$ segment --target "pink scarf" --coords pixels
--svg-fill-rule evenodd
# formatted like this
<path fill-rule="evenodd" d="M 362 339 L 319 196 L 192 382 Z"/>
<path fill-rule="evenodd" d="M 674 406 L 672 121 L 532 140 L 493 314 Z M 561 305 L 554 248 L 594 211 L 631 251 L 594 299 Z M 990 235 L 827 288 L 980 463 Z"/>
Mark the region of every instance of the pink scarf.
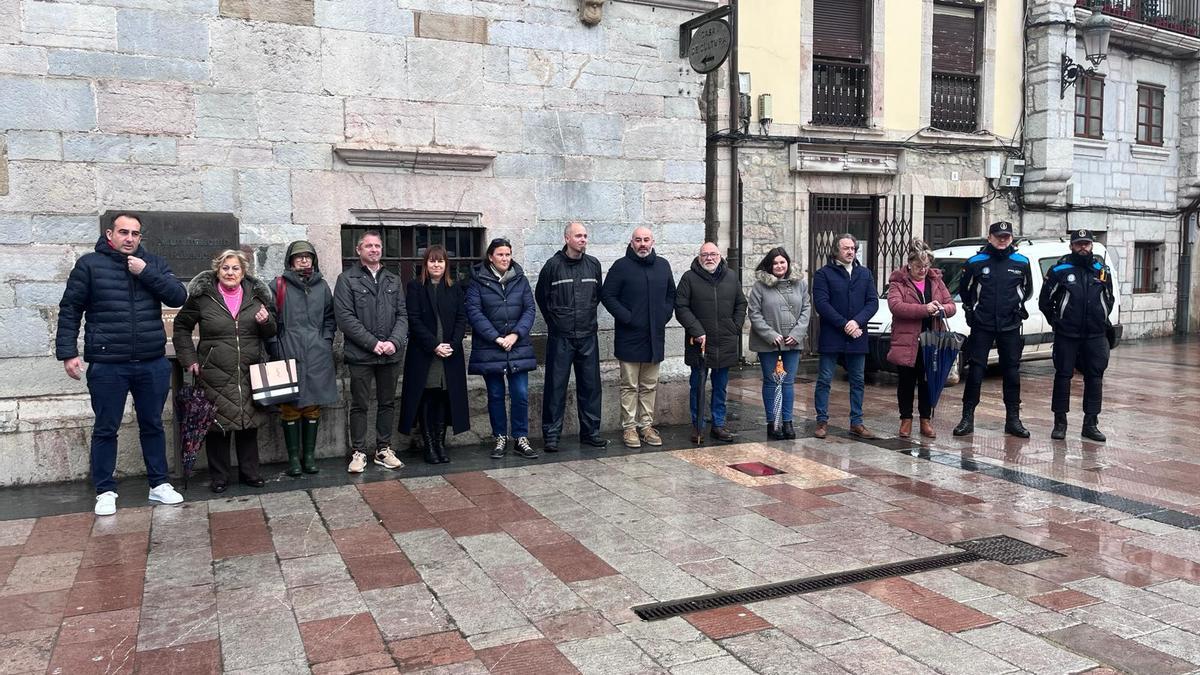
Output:
<path fill-rule="evenodd" d="M 240 284 L 234 289 L 228 289 L 222 284 L 218 283 L 221 295 L 225 303 L 232 316 L 236 319 L 238 315 L 243 295 L 243 290 Z"/>

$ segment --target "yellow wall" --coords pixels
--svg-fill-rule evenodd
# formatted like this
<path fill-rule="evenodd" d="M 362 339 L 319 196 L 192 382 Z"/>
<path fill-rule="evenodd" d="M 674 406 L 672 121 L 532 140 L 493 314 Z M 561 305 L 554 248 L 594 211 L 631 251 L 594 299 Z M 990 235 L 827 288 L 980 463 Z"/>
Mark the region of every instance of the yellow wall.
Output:
<path fill-rule="evenodd" d="M 800 93 L 799 89 L 800 63 L 799 32 L 804 21 L 798 0 L 755 0 L 738 4 L 740 41 L 739 52 L 739 71 L 752 73 L 752 128 L 756 128 L 758 116 L 758 95 L 765 93 L 772 94 L 773 118 L 776 124 L 799 124 L 800 110 Z"/>
<path fill-rule="evenodd" d="M 921 4 L 916 0 L 905 0 L 901 2 L 889 1 L 884 3 L 884 80 L 883 84 L 884 104 L 882 126 L 887 129 L 914 130 L 919 128 L 922 63 L 922 41 L 918 38 L 922 33 L 922 19 Z"/>
<path fill-rule="evenodd" d="M 1010 138 L 1015 134 L 1020 120 L 1023 103 L 1021 90 L 1023 63 L 1022 54 L 1023 50 L 1022 35 L 1023 28 L 1022 3 L 1001 1 L 997 4 L 995 78 L 996 83 L 993 132 L 1000 136 Z"/>

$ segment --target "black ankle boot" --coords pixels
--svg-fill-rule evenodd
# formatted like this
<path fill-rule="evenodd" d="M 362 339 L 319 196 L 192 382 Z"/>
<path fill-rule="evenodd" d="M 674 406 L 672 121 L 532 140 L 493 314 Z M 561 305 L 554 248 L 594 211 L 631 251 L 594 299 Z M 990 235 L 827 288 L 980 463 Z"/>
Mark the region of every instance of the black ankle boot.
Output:
<path fill-rule="evenodd" d="M 777 425 L 773 423 L 768 423 L 767 430 L 768 437 L 773 440 L 784 440 L 786 438 L 781 425 Z"/>
<path fill-rule="evenodd" d="M 952 432 L 954 436 L 963 436 L 973 434 L 974 426 L 973 421 L 974 405 L 969 406 L 964 405 L 962 413 L 962 417 L 958 425 L 954 428 Z"/>
<path fill-rule="evenodd" d="M 1106 442 L 1106 437 L 1098 428 L 1098 415 L 1085 415 L 1081 431 L 1081 436 L 1097 442 Z"/>
<path fill-rule="evenodd" d="M 446 453 L 445 446 L 445 440 L 447 424 L 443 421 L 438 421 L 434 436 L 435 448 L 434 452 L 439 464 L 451 462 Z"/>
<path fill-rule="evenodd" d="M 1030 438 L 1030 433 L 1023 425 L 1019 417 L 1019 408 L 1013 407 L 1006 410 L 1006 420 L 1004 430 L 1006 434 L 1021 438 Z"/>
<path fill-rule="evenodd" d="M 1064 413 L 1054 413 L 1054 425 L 1051 434 L 1051 438 L 1054 440 L 1061 440 L 1065 439 L 1066 432 L 1068 424 L 1067 419 L 1067 415 Z"/>
<path fill-rule="evenodd" d="M 425 462 L 431 464 L 435 464 L 439 463 L 436 455 L 434 433 L 425 419 L 421 424 L 421 439 L 423 447 L 423 457 Z"/>
<path fill-rule="evenodd" d="M 781 424 L 783 425 L 782 433 L 783 431 L 784 438 L 789 440 L 796 439 L 796 433 L 794 427 L 793 421 L 785 421 Z"/>

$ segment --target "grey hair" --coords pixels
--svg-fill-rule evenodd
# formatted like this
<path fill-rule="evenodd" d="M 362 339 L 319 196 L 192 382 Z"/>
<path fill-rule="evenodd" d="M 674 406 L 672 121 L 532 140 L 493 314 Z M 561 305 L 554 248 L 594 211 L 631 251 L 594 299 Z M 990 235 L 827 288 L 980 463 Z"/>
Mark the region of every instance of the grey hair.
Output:
<path fill-rule="evenodd" d="M 835 238 L 835 250 L 843 239 L 848 239 L 853 242 L 856 252 L 859 247 L 859 242 L 856 237 L 852 234 L 847 232 L 839 235 Z"/>

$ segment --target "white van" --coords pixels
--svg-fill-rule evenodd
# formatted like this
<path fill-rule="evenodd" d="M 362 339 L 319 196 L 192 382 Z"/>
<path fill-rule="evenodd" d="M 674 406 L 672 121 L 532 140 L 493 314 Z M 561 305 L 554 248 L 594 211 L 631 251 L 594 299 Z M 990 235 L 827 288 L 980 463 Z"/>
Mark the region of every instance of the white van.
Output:
<path fill-rule="evenodd" d="M 1062 256 L 1070 253 L 1069 240 L 1064 238 L 1040 239 L 1017 238 L 1013 245 L 1030 260 L 1033 277 L 1033 295 L 1024 302 L 1030 318 L 1023 321 L 1021 329 L 1025 344 L 1022 356 L 1023 360 L 1051 358 L 1053 335 L 1051 327 L 1037 305 L 1046 273 Z M 981 238 L 953 240 L 948 247 L 931 251 L 935 258 L 934 265 L 942 271 L 943 278 L 956 303 L 961 302 L 958 290 L 958 284 L 964 262 L 980 251 L 986 240 Z M 886 299 L 887 289 L 885 285 L 876 314 L 868 321 L 868 332 L 871 352 L 868 361 L 878 369 L 894 371 L 896 366 L 887 362 L 886 356 L 890 347 L 892 316 Z M 1103 244 L 1094 242 L 1093 253 L 1103 258 L 1112 270 L 1116 301 L 1110 311 L 1110 319 L 1119 342 L 1122 330 L 1119 320 L 1120 296 L 1117 259 L 1109 259 L 1109 253 Z M 947 322 L 950 329 L 967 336 L 970 331 L 961 307 Z M 998 363 L 998 352 L 993 349 L 989 355 L 989 363 Z M 950 380 L 957 380 L 957 367 Z"/>

